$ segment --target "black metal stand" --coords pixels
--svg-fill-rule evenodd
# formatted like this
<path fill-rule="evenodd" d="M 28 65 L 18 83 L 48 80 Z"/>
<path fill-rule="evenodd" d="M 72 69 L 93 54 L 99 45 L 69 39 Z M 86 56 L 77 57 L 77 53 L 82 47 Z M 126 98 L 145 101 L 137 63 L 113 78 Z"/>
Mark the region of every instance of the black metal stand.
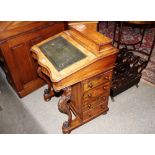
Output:
<path fill-rule="evenodd" d="M 145 33 L 146 26 L 144 26 L 141 35 L 142 36 L 140 41 L 136 43 L 130 44 L 126 44 L 121 42 L 122 31 L 124 22 L 116 22 L 115 25 L 114 30 L 114 34 L 113 43 L 117 43 L 117 48 L 121 49 L 120 50 L 120 51 L 117 58 L 112 80 L 112 84 L 110 94 L 113 100 L 113 97 L 126 90 L 134 85 L 138 85 L 142 75 L 142 71 L 144 70 L 148 63 L 150 59 L 155 43 L 155 35 L 154 33 L 154 38 L 152 44 L 151 48 L 150 46 L 150 51 L 146 52 L 145 50 L 141 50 L 140 48 L 143 42 L 143 40 Z M 117 28 L 117 26 L 119 26 L 118 35 L 118 40 L 116 41 L 115 37 Z M 146 59 L 145 59 L 140 56 L 141 55 L 145 55 Z M 121 45 L 125 45 L 125 48 L 120 48 Z M 135 45 L 138 45 L 139 43 L 139 48 L 136 48 Z M 139 55 L 139 57 L 136 53 L 136 52 L 141 54 Z M 132 49 L 130 48 L 128 48 L 128 46 L 133 47 Z"/>
<path fill-rule="evenodd" d="M 111 91 L 110 93 L 111 97 L 113 97 L 124 91 L 134 85 L 138 84 L 140 80 L 142 73 L 143 69 L 146 67 L 147 63 L 147 61 L 138 56 L 134 55 L 131 51 L 130 53 L 127 49 L 121 49 L 119 53 L 117 58 L 116 63 L 113 74 L 112 83 Z"/>

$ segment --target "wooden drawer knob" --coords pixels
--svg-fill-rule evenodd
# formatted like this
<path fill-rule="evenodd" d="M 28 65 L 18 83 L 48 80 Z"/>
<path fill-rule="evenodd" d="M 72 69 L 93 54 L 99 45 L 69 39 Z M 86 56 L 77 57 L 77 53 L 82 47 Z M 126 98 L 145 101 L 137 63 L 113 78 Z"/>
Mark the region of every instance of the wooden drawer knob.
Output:
<path fill-rule="evenodd" d="M 88 94 L 88 97 L 92 97 L 92 94 Z"/>
<path fill-rule="evenodd" d="M 90 109 L 91 108 L 91 104 L 88 104 L 88 108 Z"/>
<path fill-rule="evenodd" d="M 93 87 L 93 83 L 91 81 L 88 85 L 89 88 L 92 88 Z"/>
<path fill-rule="evenodd" d="M 91 117 L 92 116 L 89 112 L 88 115 L 88 117 Z"/>
<path fill-rule="evenodd" d="M 106 86 L 104 86 L 103 89 L 106 90 Z"/>
<path fill-rule="evenodd" d="M 103 97 L 104 102 L 106 98 L 107 97 Z"/>
<path fill-rule="evenodd" d="M 105 79 L 108 80 L 109 80 L 109 76 L 106 76 Z"/>

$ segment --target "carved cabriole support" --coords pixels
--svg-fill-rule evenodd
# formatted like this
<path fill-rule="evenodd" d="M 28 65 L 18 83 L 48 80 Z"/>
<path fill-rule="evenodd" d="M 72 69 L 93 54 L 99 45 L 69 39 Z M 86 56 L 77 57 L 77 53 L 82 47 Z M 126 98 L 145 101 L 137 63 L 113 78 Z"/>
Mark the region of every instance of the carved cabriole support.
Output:
<path fill-rule="evenodd" d="M 47 101 L 51 100 L 51 98 L 55 95 L 53 90 L 51 81 L 46 77 L 47 76 L 42 73 L 42 68 L 39 66 L 37 70 L 38 75 L 44 80 L 45 80 L 48 86 L 48 88 L 44 90 L 44 100 Z"/>
<path fill-rule="evenodd" d="M 68 121 L 66 121 L 64 122 L 62 127 L 63 133 L 69 133 L 71 132 L 67 129 L 71 126 L 72 119 L 72 115 L 70 106 L 71 100 L 71 87 L 68 87 L 63 90 L 64 91 L 62 96 L 61 97 L 59 101 L 58 106 L 59 111 L 68 115 Z"/>

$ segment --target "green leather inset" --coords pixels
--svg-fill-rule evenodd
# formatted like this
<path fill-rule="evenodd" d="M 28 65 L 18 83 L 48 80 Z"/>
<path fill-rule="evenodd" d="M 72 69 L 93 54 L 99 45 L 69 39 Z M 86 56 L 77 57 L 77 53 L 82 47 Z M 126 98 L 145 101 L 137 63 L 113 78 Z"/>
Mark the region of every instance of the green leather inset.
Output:
<path fill-rule="evenodd" d="M 81 60 L 87 56 L 83 53 L 77 48 L 70 43 L 65 39 L 62 37 L 60 36 L 56 38 L 47 42 L 39 47 L 44 54 L 45 54 L 48 59 L 55 67 L 58 71 L 60 71 L 65 68 L 80 60 Z"/>

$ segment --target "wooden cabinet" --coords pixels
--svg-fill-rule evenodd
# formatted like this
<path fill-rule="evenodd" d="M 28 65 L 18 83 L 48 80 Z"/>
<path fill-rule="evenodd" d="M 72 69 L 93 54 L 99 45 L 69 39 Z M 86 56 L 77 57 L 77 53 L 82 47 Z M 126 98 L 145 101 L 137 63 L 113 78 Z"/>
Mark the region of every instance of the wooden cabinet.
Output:
<path fill-rule="evenodd" d="M 20 97 L 22 97 L 28 94 L 38 88 L 40 87 L 45 83 L 38 76 L 36 71 L 37 69 L 37 62 L 35 62 L 32 58 L 31 54 L 30 49 L 33 45 L 38 43 L 43 40 L 64 30 L 64 22 L 0 22 L 0 64 L 4 71 L 6 75 L 6 77 L 8 81 L 13 87 L 16 91 Z"/>
<path fill-rule="evenodd" d="M 112 75 L 112 70 L 111 70 L 104 72 L 93 77 L 83 81 L 79 83 L 72 86 L 72 96 L 71 100 L 72 100 L 71 104 L 72 108 L 77 110 L 78 115 L 84 122 L 89 120 L 107 111 L 108 109 L 108 100 L 110 91 L 110 87 Z"/>

